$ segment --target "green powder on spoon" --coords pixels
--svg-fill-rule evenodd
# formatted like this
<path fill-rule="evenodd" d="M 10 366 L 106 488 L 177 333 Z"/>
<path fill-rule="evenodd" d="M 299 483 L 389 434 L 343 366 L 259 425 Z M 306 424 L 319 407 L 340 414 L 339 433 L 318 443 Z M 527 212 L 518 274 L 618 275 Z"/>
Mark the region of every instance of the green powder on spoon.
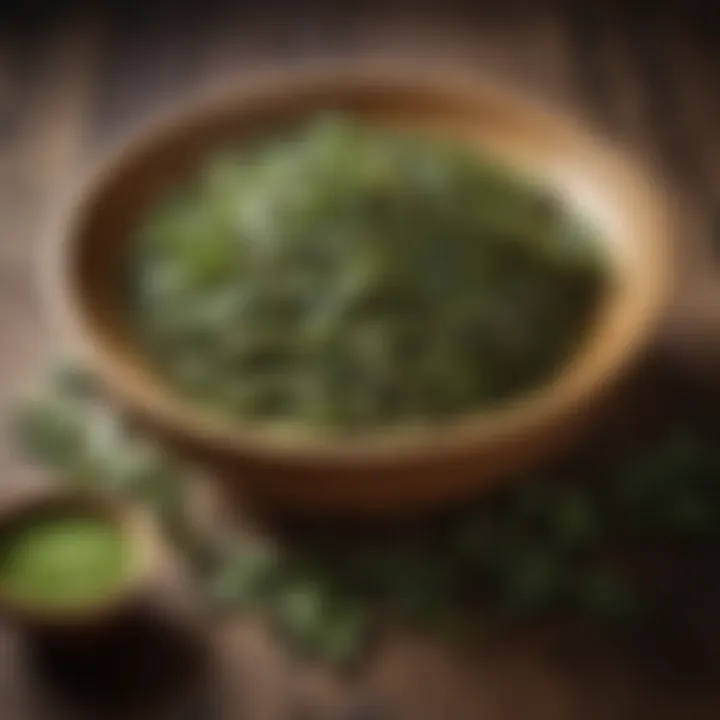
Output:
<path fill-rule="evenodd" d="M 81 607 L 105 599 L 120 587 L 130 567 L 130 554 L 128 545 L 122 531 L 110 521 L 97 518 L 59 515 L 35 518 L 22 521 L 5 533 L 0 545 L 0 588 L 8 596 L 18 601 L 70 609 Z"/>

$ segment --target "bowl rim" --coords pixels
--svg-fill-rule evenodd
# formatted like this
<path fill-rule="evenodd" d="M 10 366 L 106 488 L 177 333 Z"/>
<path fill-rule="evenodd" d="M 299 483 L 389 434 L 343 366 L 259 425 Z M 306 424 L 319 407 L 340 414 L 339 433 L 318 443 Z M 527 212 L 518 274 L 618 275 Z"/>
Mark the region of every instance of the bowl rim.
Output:
<path fill-rule="evenodd" d="M 232 454 L 248 452 L 304 465 L 340 464 L 352 467 L 417 458 L 451 457 L 470 446 L 489 445 L 505 438 L 530 433 L 568 413 L 593 404 L 608 383 L 623 373 L 649 342 L 670 307 L 676 252 L 672 242 L 676 216 L 673 197 L 657 172 L 590 131 L 570 113 L 557 111 L 528 93 L 459 64 L 411 62 L 376 58 L 332 63 L 318 61 L 246 71 L 205 91 L 196 92 L 169 105 L 117 139 L 90 167 L 51 213 L 41 259 L 41 291 L 56 327 L 75 345 L 74 351 L 94 369 L 117 399 L 181 438 Z M 632 322 L 600 360 L 573 371 L 587 346 L 587 342 L 572 356 L 568 371 L 507 402 L 438 423 L 399 426 L 342 435 L 300 429 L 294 423 L 238 421 L 184 398 L 166 387 L 149 392 L 148 383 L 138 383 L 136 369 L 110 350 L 100 338 L 88 316 L 88 300 L 74 288 L 69 264 L 78 244 L 84 212 L 110 187 L 112 178 L 141 157 L 162 135 L 211 118 L 246 103 L 257 105 L 297 88 L 309 89 L 327 83 L 338 85 L 399 87 L 412 86 L 443 93 L 490 98 L 516 113 L 524 113 L 532 122 L 582 148 L 592 148 L 605 169 L 639 192 L 653 216 L 652 229 L 658 236 L 656 251 L 643 268 L 645 293 Z"/>
<path fill-rule="evenodd" d="M 44 487 L 15 491 L 0 499 L 0 534 L 46 513 L 63 516 L 98 518 L 118 529 L 131 555 L 131 564 L 115 586 L 105 594 L 90 602 L 67 606 L 18 597 L 7 591 L 0 581 L 0 611 L 43 626 L 60 627 L 94 624 L 121 613 L 140 596 L 159 561 L 161 553 L 152 518 L 147 511 L 112 493 L 75 488 Z"/>

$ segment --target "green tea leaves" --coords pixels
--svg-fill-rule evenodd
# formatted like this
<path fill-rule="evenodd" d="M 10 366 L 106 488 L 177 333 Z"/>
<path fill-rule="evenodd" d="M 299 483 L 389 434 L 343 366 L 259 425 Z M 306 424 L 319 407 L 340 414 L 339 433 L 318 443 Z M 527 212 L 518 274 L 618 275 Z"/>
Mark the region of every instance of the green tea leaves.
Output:
<path fill-rule="evenodd" d="M 601 292 L 603 270 L 592 238 L 578 233 L 578 220 L 539 188 L 486 160 L 437 140 L 362 126 L 344 117 L 323 118 L 298 132 L 257 144 L 241 156 L 229 152 L 208 159 L 197 180 L 150 212 L 127 259 L 129 282 L 128 309 L 142 344 L 168 382 L 186 394 L 240 418 L 291 421 L 337 431 L 453 417 L 524 392 L 546 378 L 574 349 Z M 252 298 L 229 313 L 204 311 L 219 294 L 228 308 L 235 298 Z"/>

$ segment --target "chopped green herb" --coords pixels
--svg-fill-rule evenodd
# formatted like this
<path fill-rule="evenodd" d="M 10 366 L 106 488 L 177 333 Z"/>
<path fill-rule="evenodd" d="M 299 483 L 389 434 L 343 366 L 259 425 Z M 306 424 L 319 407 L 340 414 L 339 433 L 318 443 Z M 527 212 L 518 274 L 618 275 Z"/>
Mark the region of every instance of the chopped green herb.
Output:
<path fill-rule="evenodd" d="M 605 276 L 599 245 L 590 231 L 549 190 L 448 142 L 369 127 L 339 117 L 320 121 L 286 138 L 268 140 L 247 151 L 210 158 L 192 185 L 177 190 L 148 215 L 136 235 L 127 259 L 128 311 L 141 344 L 159 371 L 179 391 L 238 418 L 294 420 L 326 429 L 344 429 L 456 416 L 523 392 L 556 372 L 592 321 Z"/>
<path fill-rule="evenodd" d="M 610 568 L 600 567 L 592 570 L 581 581 L 578 593 L 579 597 L 580 607 L 594 616 L 606 620 L 630 620 L 636 618 L 642 609 L 641 601 L 636 590 L 629 579 L 621 573 Z"/>

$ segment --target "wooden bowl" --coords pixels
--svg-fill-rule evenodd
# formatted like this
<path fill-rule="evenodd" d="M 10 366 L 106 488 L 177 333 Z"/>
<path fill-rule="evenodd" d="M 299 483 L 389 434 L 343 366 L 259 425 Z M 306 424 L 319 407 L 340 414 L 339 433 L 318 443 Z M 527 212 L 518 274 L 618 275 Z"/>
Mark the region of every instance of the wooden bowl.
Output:
<path fill-rule="evenodd" d="M 198 97 L 140 129 L 99 165 L 53 224 L 49 268 L 49 306 L 118 400 L 182 448 L 202 458 L 243 490 L 283 510 L 339 514 L 401 513 L 465 499 L 566 449 L 597 415 L 599 405 L 651 341 L 666 311 L 672 288 L 674 219 L 657 181 L 566 118 L 542 108 L 507 89 L 460 71 L 374 62 L 256 72 L 223 89 Z M 240 142 L 328 109 L 339 109 L 376 122 L 453 136 L 549 183 L 598 225 L 612 268 L 612 287 L 602 302 L 600 317 L 584 344 L 559 375 L 522 399 L 430 429 L 405 428 L 338 439 L 301 430 L 227 422 L 171 392 L 155 375 L 134 342 L 122 313 L 116 278 L 117 263 L 132 229 L 165 187 L 190 174 L 205 154 L 230 142 Z"/>
<path fill-rule="evenodd" d="M 0 581 L 0 613 L 7 619 L 32 632 L 53 635 L 68 635 L 73 638 L 105 630 L 131 613 L 145 601 L 157 572 L 160 558 L 160 545 L 151 519 L 147 513 L 114 497 L 87 492 L 44 489 L 18 494 L 3 499 L 0 505 L 0 535 L 37 518 L 61 516 L 98 518 L 113 524 L 122 533 L 132 558 L 132 564 L 116 589 L 94 602 L 75 607 L 56 606 L 52 604 L 18 599 L 6 591 Z"/>

